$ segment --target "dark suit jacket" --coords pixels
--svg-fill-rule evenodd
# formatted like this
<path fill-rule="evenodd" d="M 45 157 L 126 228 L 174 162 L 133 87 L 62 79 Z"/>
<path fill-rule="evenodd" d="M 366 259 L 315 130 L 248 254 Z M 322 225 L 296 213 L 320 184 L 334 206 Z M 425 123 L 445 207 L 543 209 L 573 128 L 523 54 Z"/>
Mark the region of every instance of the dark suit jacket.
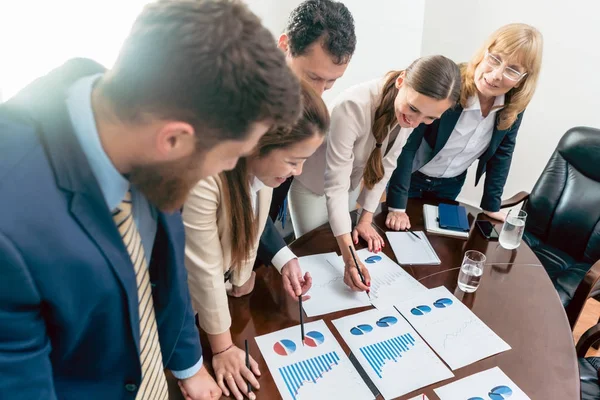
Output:
<path fill-rule="evenodd" d="M 410 184 L 411 174 L 421 168 L 437 155 L 447 142 L 462 112 L 463 108 L 459 105 L 445 112 L 441 118 L 429 125 L 421 124 L 411 134 L 398 159 L 397 167 L 390 179 L 387 196 L 387 206 L 395 208 L 406 209 Z M 503 190 L 509 171 L 518 131 L 524 114 L 520 113 L 511 127 L 505 130 L 498 130 L 495 123 L 491 141 L 486 151 L 480 156 L 476 173 L 475 185 L 477 185 L 482 175 L 486 173 L 483 196 L 481 202 L 481 207 L 487 211 L 499 211 Z"/>
<path fill-rule="evenodd" d="M 73 60 L 32 84 L 14 99 L 0 107 L 0 275 L 0 399 L 99 399 L 135 399 L 135 391 L 127 391 L 140 383 L 141 373 L 139 358 L 139 323 L 136 280 L 130 258 L 93 174 L 74 134 L 64 101 L 65 91 L 78 78 L 104 71 L 102 67 L 88 60 Z M 159 213 L 157 233 L 150 263 L 150 273 L 164 365 L 171 370 L 184 370 L 196 364 L 201 355 L 201 348 L 192 313 L 183 258 L 184 250 L 184 233 L 180 215 Z"/>

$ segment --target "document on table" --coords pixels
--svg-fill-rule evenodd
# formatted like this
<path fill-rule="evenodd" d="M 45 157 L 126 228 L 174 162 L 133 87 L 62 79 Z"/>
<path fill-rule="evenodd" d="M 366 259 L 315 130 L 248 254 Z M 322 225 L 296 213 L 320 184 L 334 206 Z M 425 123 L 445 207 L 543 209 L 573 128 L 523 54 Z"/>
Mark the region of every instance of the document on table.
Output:
<path fill-rule="evenodd" d="M 299 325 L 257 337 L 256 341 L 280 393 L 284 400 L 297 400 L 342 399 L 371 400 L 375 398 L 346 355 L 323 320 L 304 324 L 305 334 L 305 343 L 301 343 L 301 330 Z"/>
<path fill-rule="evenodd" d="M 441 358 L 454 370 L 512 348 L 486 325 L 470 310 L 444 287 L 439 287 L 418 295 L 407 301 L 395 305 L 397 309 Z"/>
<path fill-rule="evenodd" d="M 332 321 L 334 325 L 348 345 L 356 358 L 385 399 L 389 399 L 404 395 L 418 389 L 454 376 L 444 363 L 440 360 L 415 331 L 394 308 L 390 308 L 380 310 L 369 310 Z"/>
<path fill-rule="evenodd" d="M 372 305 L 366 293 L 353 291 L 343 282 L 344 274 L 344 265 L 338 261 L 338 257 L 335 252 L 322 254 L 312 255 L 298 258 L 301 267 L 304 272 L 309 272 L 312 277 L 313 283 L 311 288 L 308 293 L 312 298 L 303 302 L 303 306 L 304 310 L 309 317 L 321 315 L 343 310 Z"/>
<path fill-rule="evenodd" d="M 409 232 L 386 232 L 386 235 L 397 260 L 402 265 L 439 265 L 441 262 L 424 232 L 420 231 L 413 232 L 421 239 L 417 238 Z"/>
<path fill-rule="evenodd" d="M 356 251 L 356 257 L 368 268 L 371 278 L 371 284 L 370 291 L 371 303 L 377 308 L 385 308 L 390 307 L 397 302 L 410 298 L 420 293 L 426 292 L 428 289 L 416 280 L 399 265 L 392 260 L 382 252 L 376 254 L 368 251 L 368 249 L 364 249 Z M 343 261 L 341 257 L 337 257 L 337 262 L 343 269 Z"/>
<path fill-rule="evenodd" d="M 507 399 L 514 400 L 531 400 L 498 366 L 484 371 L 480 372 L 456 381 L 433 390 L 441 400 L 463 400 L 467 399 L 472 400 L 486 399 L 499 400 Z"/>

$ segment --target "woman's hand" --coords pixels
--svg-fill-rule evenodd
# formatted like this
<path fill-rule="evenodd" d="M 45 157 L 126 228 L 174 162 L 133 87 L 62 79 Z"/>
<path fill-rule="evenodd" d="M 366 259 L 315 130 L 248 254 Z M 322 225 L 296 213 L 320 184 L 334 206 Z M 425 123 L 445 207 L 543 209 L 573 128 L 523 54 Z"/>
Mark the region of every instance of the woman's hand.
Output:
<path fill-rule="evenodd" d="M 232 285 L 231 289 L 226 293 L 232 297 L 241 297 L 250 294 L 254 288 L 256 275 L 253 270 L 250 277 L 242 286 L 238 286 Z"/>
<path fill-rule="evenodd" d="M 286 263 L 281 270 L 282 279 L 284 288 L 290 297 L 294 298 L 297 302 L 299 296 L 306 294 L 312 285 L 312 278 L 308 272 L 303 276 L 298 259 L 294 258 Z M 302 299 L 306 300 L 310 299 L 310 296 L 303 296 Z"/>
<path fill-rule="evenodd" d="M 411 228 L 410 220 L 406 212 L 396 211 L 392 211 L 394 212 L 389 212 L 386 218 L 386 226 L 390 229 L 397 231 L 404 231 Z"/>
<path fill-rule="evenodd" d="M 255 393 L 248 393 L 248 382 L 256 389 L 261 388 L 255 376 L 260 376 L 258 365 L 254 359 L 250 356 L 250 370 L 245 366 L 245 352 L 236 346 L 234 346 L 222 353 L 213 356 L 212 363 L 217 382 L 222 391 L 225 396 L 230 396 L 230 391 L 237 400 L 243 400 L 245 394 L 251 400 L 256 398 Z"/>
<path fill-rule="evenodd" d="M 364 221 L 361 219 L 354 229 L 352 233 L 352 237 L 354 244 L 357 244 L 359 236 L 365 240 L 368 244 L 368 250 L 375 253 L 379 252 L 385 245 L 384 241 L 377 231 L 370 222 Z"/>
<path fill-rule="evenodd" d="M 371 278 L 368 270 L 357 257 L 356 261 L 363 275 L 365 283 L 363 284 L 357 269 L 353 258 L 351 256 L 348 258 L 344 257 L 344 262 L 345 266 L 344 273 L 344 283 L 354 291 L 365 291 L 368 293 L 370 290 L 370 286 Z"/>

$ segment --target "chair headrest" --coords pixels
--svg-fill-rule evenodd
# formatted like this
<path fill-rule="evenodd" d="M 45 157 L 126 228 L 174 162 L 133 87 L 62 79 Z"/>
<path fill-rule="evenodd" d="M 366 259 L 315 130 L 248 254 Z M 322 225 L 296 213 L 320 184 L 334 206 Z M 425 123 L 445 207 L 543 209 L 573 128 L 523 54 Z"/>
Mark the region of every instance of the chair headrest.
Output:
<path fill-rule="evenodd" d="M 588 127 L 575 127 L 568 130 L 561 139 L 557 147 L 559 154 L 570 164 L 586 176 L 596 181 L 600 182 L 600 129 Z"/>

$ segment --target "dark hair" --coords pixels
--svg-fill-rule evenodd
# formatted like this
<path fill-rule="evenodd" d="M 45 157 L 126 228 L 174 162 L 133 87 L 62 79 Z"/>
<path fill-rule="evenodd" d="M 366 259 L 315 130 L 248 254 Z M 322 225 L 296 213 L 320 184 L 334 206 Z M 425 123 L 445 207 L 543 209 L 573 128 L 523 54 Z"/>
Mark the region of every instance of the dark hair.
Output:
<path fill-rule="evenodd" d="M 273 36 L 240 0 L 163 0 L 146 6 L 136 20 L 113 68 L 101 82 L 99 90 L 109 101 L 118 117 L 131 122 L 140 121 L 146 113 L 161 119 L 173 119 L 188 122 L 201 134 L 199 146 L 208 147 L 223 139 L 242 140 L 253 122 L 266 121 L 276 124 L 290 124 L 297 120 L 301 109 L 300 88 L 299 82 L 285 63 L 285 57 L 277 47 Z"/>
<path fill-rule="evenodd" d="M 343 3 L 329 0 L 306 0 L 293 10 L 289 17 L 285 32 L 289 39 L 290 54 L 295 57 L 305 54 L 308 47 L 319 40 L 324 49 L 332 58 L 334 63 L 339 65 L 348 63 L 355 50 L 356 44 L 356 39 L 354 25 L 354 20 L 350 12 Z"/>
<path fill-rule="evenodd" d="M 255 215 L 252 210 L 247 162 L 243 157 L 233 170 L 224 172 L 220 175 L 224 181 L 225 193 L 223 197 L 225 206 L 228 210 L 232 245 L 231 258 L 232 267 L 236 268 L 246 261 L 256 240 L 257 230 Z M 328 109 L 319 95 L 306 83 L 302 81 L 302 88 L 303 110 L 300 118 L 295 125 L 288 127 L 280 127 L 272 129 L 261 138 L 252 157 L 264 157 L 274 150 L 288 147 L 317 135 L 324 136 L 329 129 L 330 119 Z"/>
<path fill-rule="evenodd" d="M 440 55 L 421 57 L 412 63 L 405 70 L 404 84 L 421 94 L 437 100 L 449 99 L 452 103 L 456 103 L 460 97 L 461 79 L 459 67 L 452 60 Z M 381 99 L 374 116 L 372 130 L 377 143 L 382 143 L 387 135 L 389 127 L 395 119 L 394 102 L 399 90 L 394 83 L 403 71 L 391 71 L 388 75 L 382 90 Z M 382 148 L 375 146 L 367 162 L 363 175 L 365 185 L 369 190 L 384 177 L 384 171 L 382 160 Z"/>

